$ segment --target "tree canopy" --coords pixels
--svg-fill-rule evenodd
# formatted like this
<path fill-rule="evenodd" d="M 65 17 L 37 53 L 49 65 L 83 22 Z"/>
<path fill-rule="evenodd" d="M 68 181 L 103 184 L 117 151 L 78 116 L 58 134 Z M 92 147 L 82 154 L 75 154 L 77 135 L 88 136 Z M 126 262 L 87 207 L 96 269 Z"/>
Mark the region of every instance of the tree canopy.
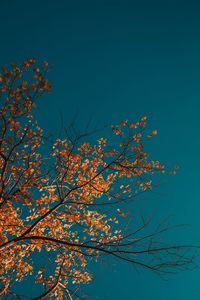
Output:
<path fill-rule="evenodd" d="M 26 277 L 33 281 L 33 286 L 38 283 L 41 288 L 41 293 L 34 299 L 81 299 L 80 286 L 91 281 L 93 277 L 89 270 L 89 264 L 91 260 L 98 261 L 99 256 L 106 255 L 131 263 L 135 266 L 148 269 L 159 274 L 169 273 L 174 270 L 185 268 L 193 264 L 193 257 L 186 252 L 190 246 L 178 245 L 166 245 L 157 241 L 157 237 L 168 229 L 158 225 L 154 231 L 149 230 L 149 222 L 144 220 L 129 232 L 125 225 L 129 214 L 125 205 L 132 202 L 139 194 L 152 189 L 154 177 L 165 172 L 165 166 L 156 160 L 152 160 L 144 148 L 144 141 L 157 134 L 156 130 L 149 132 L 146 128 L 146 117 L 144 116 L 134 123 L 126 120 L 117 125 L 113 125 L 109 137 L 99 137 L 95 143 L 91 142 L 89 133 L 80 133 L 73 125 L 65 129 L 65 136 L 49 140 L 45 136 L 34 117 L 33 111 L 37 99 L 45 93 L 50 92 L 51 86 L 47 78 L 48 70 L 48 62 L 44 62 L 40 65 L 33 59 L 27 59 L 21 63 L 13 64 L 8 67 L 2 67 L 0 77 L 0 99 L 1 103 L 0 114 L 1 129 L 0 134 L 0 287 L 0 296 L 14 298 L 19 296 L 16 290 L 17 285 L 21 285 L 23 291 L 23 282 Z M 46 143 L 51 144 L 50 150 L 48 154 L 41 149 Z"/>

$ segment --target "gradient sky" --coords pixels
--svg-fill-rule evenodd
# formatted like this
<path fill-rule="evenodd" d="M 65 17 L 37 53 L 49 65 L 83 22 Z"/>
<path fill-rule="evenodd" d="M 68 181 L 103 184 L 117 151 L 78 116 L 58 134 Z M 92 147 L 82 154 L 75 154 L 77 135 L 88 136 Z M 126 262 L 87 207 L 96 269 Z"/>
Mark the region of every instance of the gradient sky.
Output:
<path fill-rule="evenodd" d="M 150 211 L 157 211 L 158 220 L 173 214 L 172 224 L 186 223 L 191 224 L 190 228 L 182 228 L 172 234 L 173 239 L 190 243 L 200 244 L 199 228 L 200 194 L 199 188 L 200 150 L 199 132 L 200 96 L 200 0 L 136 1 L 121 0 L 65 1 L 39 0 L 32 1 L 18 0 L 0 1 L 0 65 L 4 65 L 31 57 L 49 61 L 52 66 L 50 77 L 53 87 L 52 93 L 42 98 L 38 104 L 38 118 L 43 128 L 50 132 L 55 132 L 60 126 L 60 113 L 67 125 L 76 115 L 77 122 L 81 127 L 92 117 L 93 123 L 102 126 L 118 122 L 127 118 L 134 120 L 140 115 L 147 115 L 149 122 L 149 128 L 157 128 L 158 136 L 152 141 L 150 150 L 153 156 L 170 165 L 177 164 L 181 167 L 176 177 L 166 178 L 158 193 L 147 195 L 147 201 L 141 204 Z M 104 263 L 93 267 L 96 275 L 93 283 L 87 288 L 93 299 L 100 300 L 114 300 L 129 299 L 139 300 L 200 299 L 200 271 L 186 272 L 170 277 L 165 281 L 148 272 L 136 273 L 130 265 L 118 263 Z"/>

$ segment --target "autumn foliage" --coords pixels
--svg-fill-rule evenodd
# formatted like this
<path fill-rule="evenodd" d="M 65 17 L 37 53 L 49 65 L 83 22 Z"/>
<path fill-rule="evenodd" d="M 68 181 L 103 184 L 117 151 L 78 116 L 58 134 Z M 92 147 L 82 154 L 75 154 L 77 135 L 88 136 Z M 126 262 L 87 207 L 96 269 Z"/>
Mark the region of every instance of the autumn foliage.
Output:
<path fill-rule="evenodd" d="M 131 233 L 127 233 L 124 228 L 128 214 L 126 203 L 130 203 L 137 195 L 153 188 L 154 173 L 162 175 L 165 171 L 164 165 L 155 160 L 151 160 L 145 151 L 143 143 L 157 133 L 154 129 L 151 133 L 146 130 L 146 117 L 142 116 L 138 121 L 133 123 L 126 120 L 111 128 L 113 138 L 100 138 L 94 143 L 88 142 L 89 135 L 79 133 L 72 128 L 65 130 L 65 137 L 56 139 L 52 142 L 46 139 L 33 116 L 33 111 L 37 98 L 50 91 L 51 87 L 47 78 L 48 66 L 46 61 L 39 67 L 33 59 L 29 59 L 21 63 L 2 68 L 0 76 L 0 94 L 1 98 L 0 119 L 1 124 L 0 139 L 0 291 L 1 298 L 10 296 L 14 300 L 17 285 L 21 285 L 23 291 L 23 282 L 26 276 L 34 283 L 39 285 L 41 292 L 35 299 L 79 299 L 79 287 L 92 280 L 92 275 L 89 271 L 88 263 L 93 259 L 97 259 L 102 255 L 109 255 L 129 262 L 136 266 L 147 268 L 159 274 L 170 271 L 176 268 L 183 268 L 192 262 L 189 256 L 183 254 L 184 246 L 168 246 L 154 242 L 155 237 L 165 230 L 159 227 L 152 232 L 148 232 L 148 223 L 144 221 L 139 227 L 133 228 Z M 46 143 L 51 143 L 51 151 L 47 156 L 42 149 Z M 48 258 L 43 262 L 43 255 Z"/>

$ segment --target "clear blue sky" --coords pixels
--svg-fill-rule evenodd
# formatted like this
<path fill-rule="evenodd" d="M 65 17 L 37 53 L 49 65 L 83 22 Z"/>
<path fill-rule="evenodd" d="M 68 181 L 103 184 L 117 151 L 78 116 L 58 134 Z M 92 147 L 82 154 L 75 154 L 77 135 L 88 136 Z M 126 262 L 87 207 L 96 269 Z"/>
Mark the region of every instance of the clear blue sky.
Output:
<path fill-rule="evenodd" d="M 9 1 L 0 1 L 0 65 L 18 61 L 28 57 L 35 57 L 41 60 L 48 60 L 53 67 L 50 76 L 53 86 L 53 92 L 42 99 L 38 105 L 38 116 L 41 125 L 51 132 L 59 128 L 61 111 L 66 125 L 76 114 L 78 123 L 82 125 L 92 117 L 95 123 L 100 125 L 116 123 L 127 118 L 135 120 L 138 116 L 147 115 L 150 128 L 157 128 L 159 135 L 152 141 L 151 152 L 155 157 L 172 165 L 176 163 L 181 167 L 176 177 L 166 179 L 158 194 L 147 195 L 148 201 L 142 203 L 151 211 L 157 210 L 160 219 L 173 213 L 172 223 L 190 223 L 192 228 L 180 230 L 173 234 L 174 239 L 200 244 L 200 221 L 199 217 L 200 203 L 199 179 L 200 159 L 199 119 L 200 109 L 200 0 L 129 1 L 125 0 L 61 1 L 43 0 L 37 1 L 11 0 Z M 137 273 L 129 266 L 121 264 L 95 266 L 96 277 L 89 290 L 95 300 L 114 300 L 129 299 L 139 300 L 200 299 L 200 271 L 185 272 L 172 277 L 165 282 L 148 272 Z"/>

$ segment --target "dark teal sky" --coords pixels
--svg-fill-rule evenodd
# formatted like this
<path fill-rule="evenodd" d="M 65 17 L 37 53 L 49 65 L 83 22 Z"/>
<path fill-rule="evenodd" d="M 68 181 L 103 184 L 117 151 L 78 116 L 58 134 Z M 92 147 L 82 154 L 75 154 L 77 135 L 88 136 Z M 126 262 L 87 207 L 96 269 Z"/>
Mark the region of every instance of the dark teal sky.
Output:
<path fill-rule="evenodd" d="M 159 134 L 152 142 L 151 151 L 153 156 L 172 165 L 176 163 L 181 167 L 177 177 L 167 178 L 157 194 L 147 195 L 147 201 L 141 203 L 151 211 L 157 210 L 160 219 L 173 213 L 172 223 L 188 223 L 192 226 L 187 229 L 181 229 L 173 234 L 174 239 L 200 244 L 199 230 L 200 226 L 199 212 L 200 208 L 199 174 L 200 164 L 199 118 L 200 110 L 200 0 L 142 1 L 112 0 L 74 1 L 50 0 L 32 1 L 14 0 L 6 1 L 0 0 L 0 66 L 32 56 L 42 60 L 48 60 L 53 67 L 50 76 L 53 86 L 53 92 L 42 99 L 38 105 L 38 117 L 42 125 L 50 132 L 59 128 L 61 111 L 66 124 L 76 115 L 77 123 L 83 126 L 92 116 L 94 124 L 102 125 L 116 123 L 126 118 L 135 120 L 139 116 L 147 114 L 150 128 L 157 128 Z M 137 273 L 129 266 L 122 264 L 96 266 L 96 278 L 90 288 L 90 292 L 96 300 L 114 300 L 129 299 L 139 300 L 200 299 L 200 271 L 182 273 L 172 277 L 166 282 L 148 272 Z"/>

